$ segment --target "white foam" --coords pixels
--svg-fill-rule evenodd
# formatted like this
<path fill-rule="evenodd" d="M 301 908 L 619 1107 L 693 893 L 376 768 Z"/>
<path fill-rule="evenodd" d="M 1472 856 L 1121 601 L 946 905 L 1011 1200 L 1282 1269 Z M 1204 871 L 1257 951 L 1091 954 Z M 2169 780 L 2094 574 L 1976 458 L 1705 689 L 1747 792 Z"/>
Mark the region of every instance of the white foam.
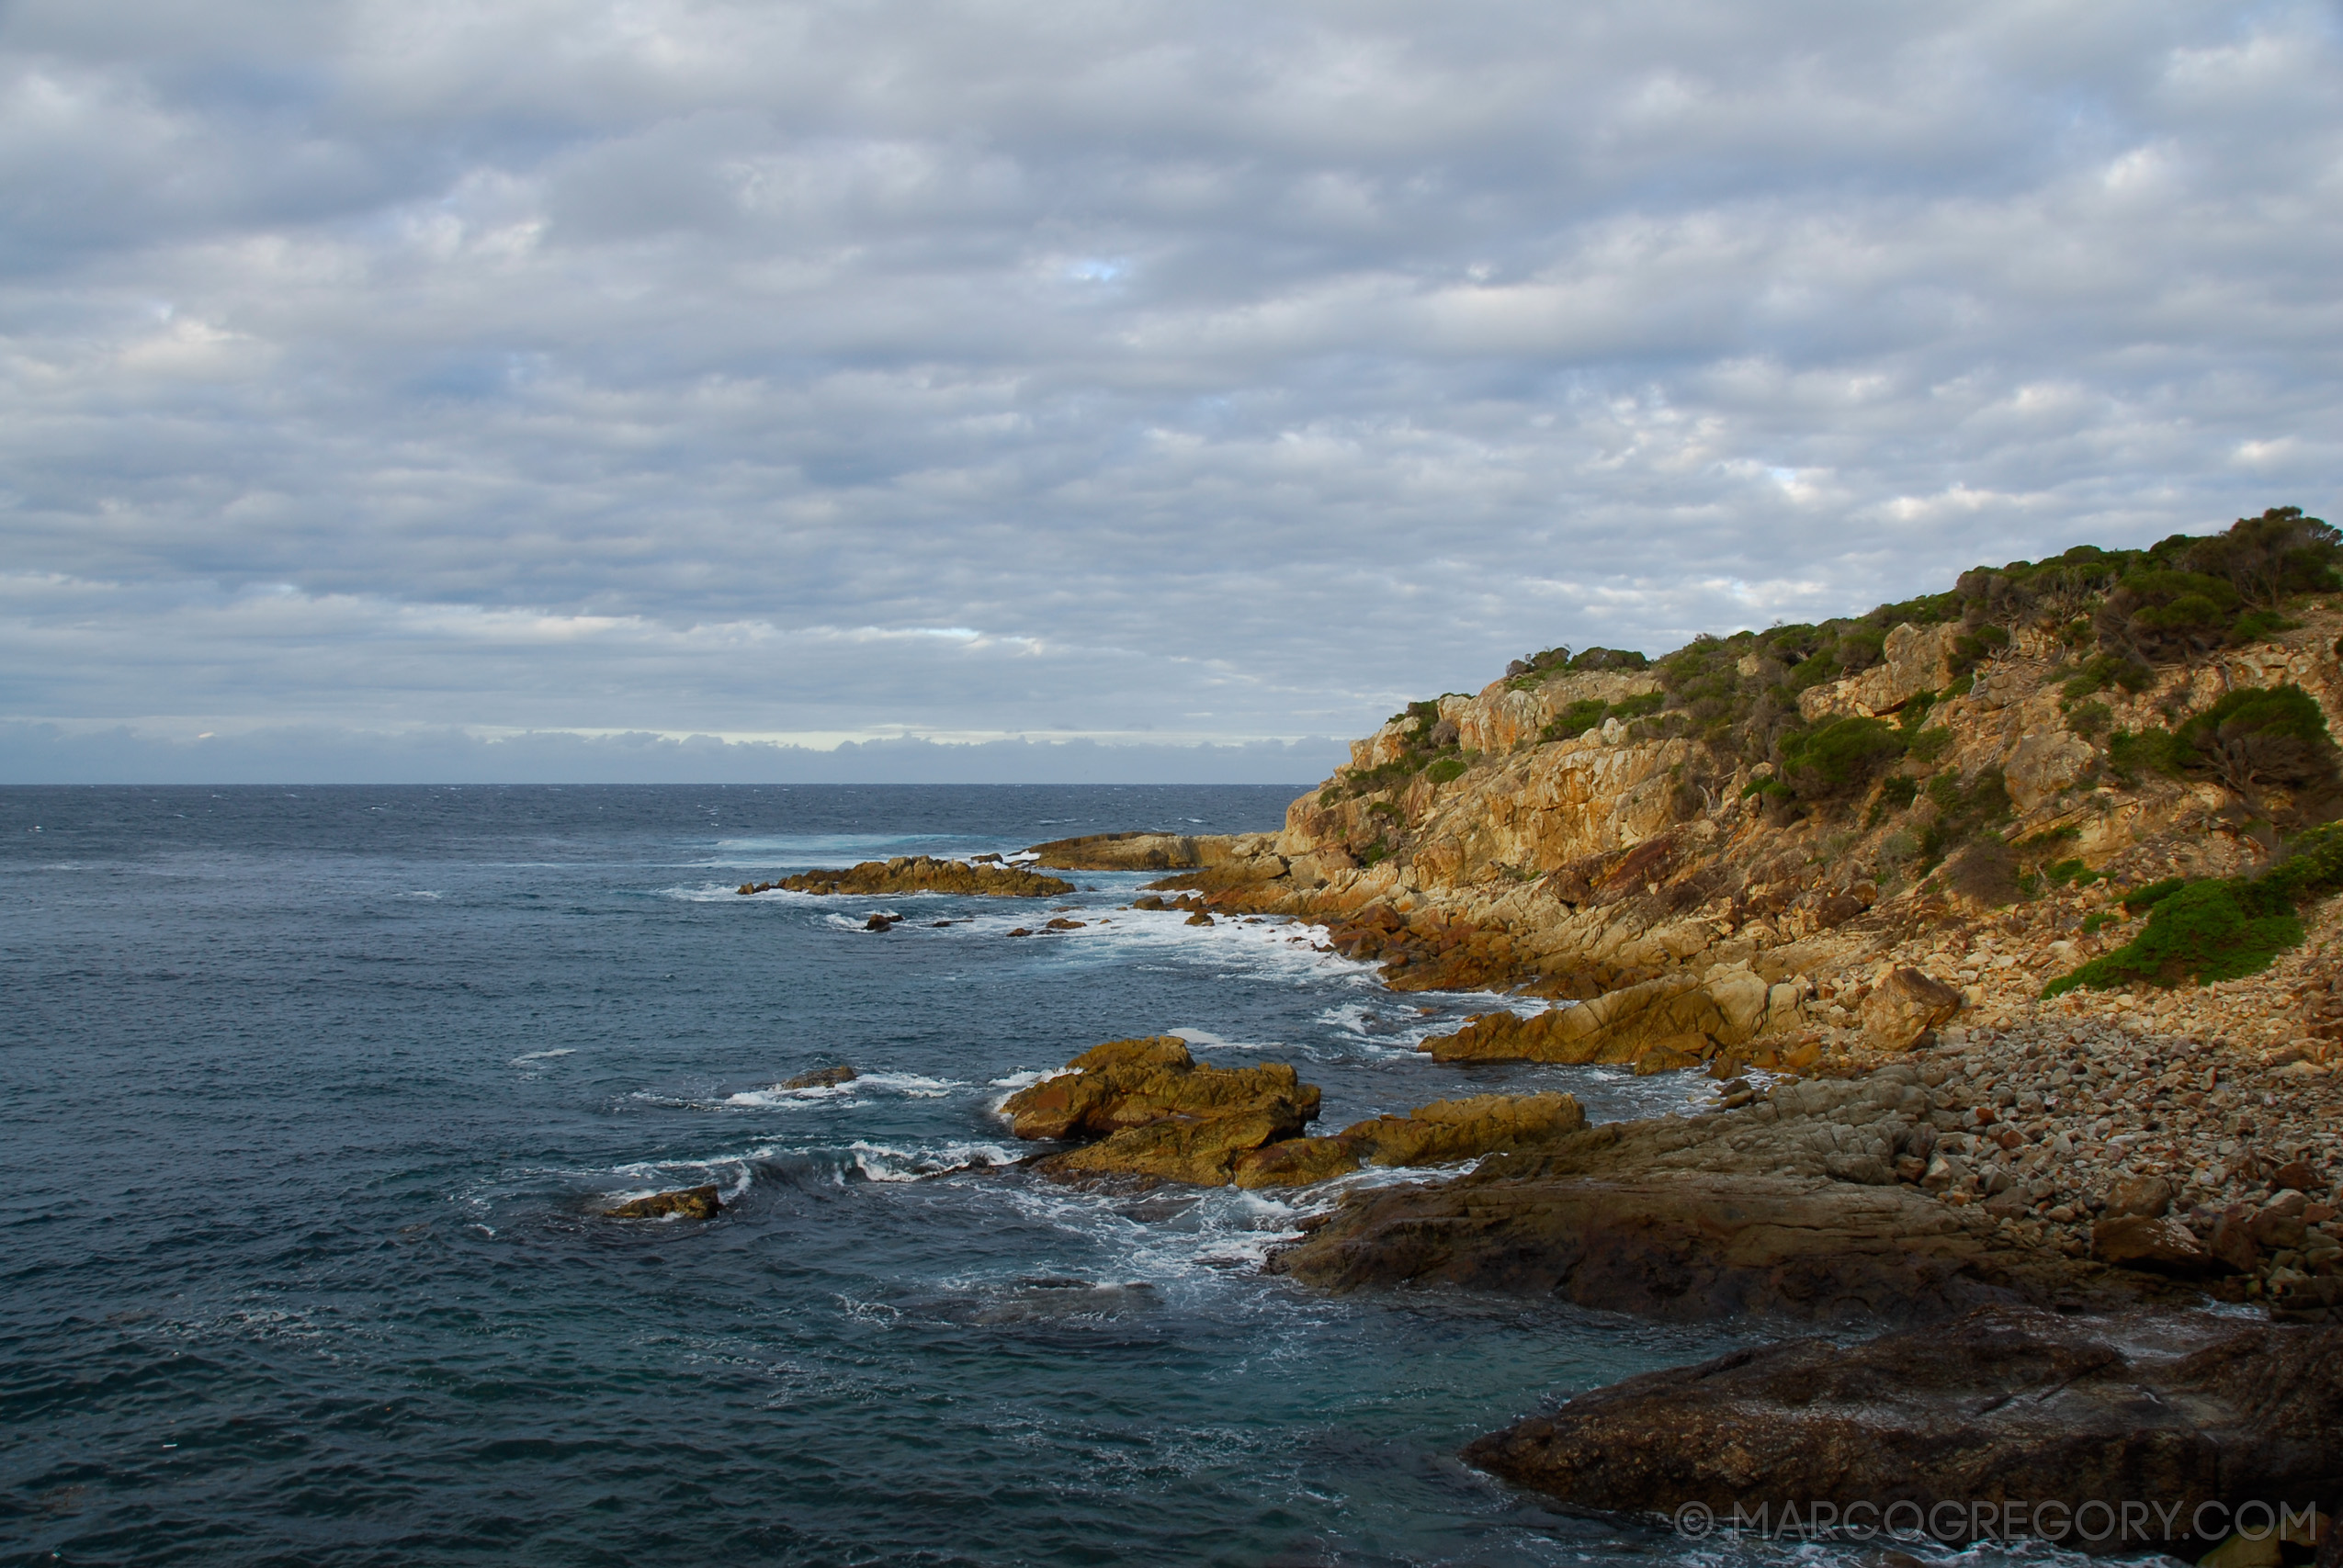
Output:
<path fill-rule="evenodd" d="M 870 1181 L 885 1183 L 914 1182 L 961 1169 L 1011 1165 L 1023 1156 L 998 1145 L 954 1142 L 934 1149 L 925 1147 L 910 1151 L 857 1141 L 850 1146 L 854 1166 Z"/>
<path fill-rule="evenodd" d="M 515 1066 L 560 1058 L 575 1054 L 575 1048 L 557 1048 L 524 1054 L 512 1058 L 508 1065 Z"/>
<path fill-rule="evenodd" d="M 847 1088 L 875 1088 L 894 1092 L 909 1098 L 930 1099 L 945 1097 L 951 1090 L 970 1087 L 964 1083 L 953 1080 L 944 1080 L 911 1073 L 879 1071 L 859 1075 Z"/>
<path fill-rule="evenodd" d="M 1074 1073 L 1077 1069 L 1062 1066 L 1051 1069 L 1018 1071 L 1006 1077 L 990 1080 L 990 1087 L 1014 1091 L 1040 1082 Z"/>
<path fill-rule="evenodd" d="M 859 1102 L 865 1094 L 889 1094 L 911 1099 L 938 1099 L 969 1087 L 966 1083 L 934 1078 L 916 1074 L 880 1071 L 862 1074 L 843 1083 L 792 1088 L 780 1084 L 732 1093 L 713 1105 L 720 1107 L 760 1109 L 798 1106 L 828 1101 Z M 706 1102 L 672 1102 L 705 1108 Z"/>
<path fill-rule="evenodd" d="M 1164 1032 L 1184 1041 L 1193 1047 L 1200 1049 L 1216 1049 L 1230 1051 L 1256 1051 L 1285 1048 L 1285 1043 L 1276 1041 L 1260 1042 L 1245 1042 L 1232 1041 L 1209 1031 L 1190 1027 L 1177 1027 Z"/>

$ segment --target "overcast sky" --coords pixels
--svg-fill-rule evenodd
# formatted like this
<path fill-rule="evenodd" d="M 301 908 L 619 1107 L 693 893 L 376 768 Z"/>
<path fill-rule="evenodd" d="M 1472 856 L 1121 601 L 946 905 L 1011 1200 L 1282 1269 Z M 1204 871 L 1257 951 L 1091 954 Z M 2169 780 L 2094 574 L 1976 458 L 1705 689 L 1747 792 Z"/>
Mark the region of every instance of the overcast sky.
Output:
<path fill-rule="evenodd" d="M 201 750 L 209 766 L 403 776 L 518 731 L 637 732 L 827 747 L 842 739 L 1138 741 L 1137 773 L 1161 775 L 1166 747 L 1362 734 L 1408 698 L 1485 683 L 1511 657 L 1556 643 L 1666 649 L 1692 634 L 1845 612 L 1941 586 L 1966 565 L 2207 529 L 2274 503 L 2343 509 L 2343 17 L 2334 5 L 1725 3 L 777 3 L 774 0 L 12 0 L 0 30 L 0 778 L 161 775 Z M 1321 773 L 1324 744 L 1219 752 L 1277 779 Z M 544 766 L 580 777 L 595 748 L 568 740 Z"/>

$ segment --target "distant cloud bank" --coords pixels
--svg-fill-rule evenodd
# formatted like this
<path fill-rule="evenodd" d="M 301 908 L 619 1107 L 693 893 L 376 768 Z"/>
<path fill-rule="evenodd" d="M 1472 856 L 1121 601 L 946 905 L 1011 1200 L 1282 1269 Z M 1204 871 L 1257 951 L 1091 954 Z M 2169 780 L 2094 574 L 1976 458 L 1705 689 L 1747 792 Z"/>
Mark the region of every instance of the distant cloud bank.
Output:
<path fill-rule="evenodd" d="M 785 0 L 14 0 L 0 8 L 0 715 L 27 769 L 382 769 L 397 778 L 594 767 L 1089 767 L 1076 748 L 860 749 L 832 759 L 685 742 L 426 741 L 440 733 L 1143 738 L 1099 767 L 1251 768 L 1262 752 L 1192 742 L 1363 734 L 1408 699 L 1483 684 L 1513 656 L 1558 644 L 1665 649 L 1697 633 L 1840 614 L 1943 586 L 1969 565 L 2209 530 L 2278 503 L 2343 512 L 2343 28 L 2325 0 L 1987 0 L 1945 7 L 1833 0 L 1493 0 L 1466 7 L 1330 0 L 874 0 L 845 6 Z M 192 750 L 93 732 L 244 738 Z"/>
<path fill-rule="evenodd" d="M 705 737 L 670 738 L 646 733 L 596 736 L 549 731 L 483 739 L 452 730 L 390 736 L 326 728 L 288 728 L 185 742 L 162 741 L 123 729 L 71 734 L 49 725 L 0 724 L 0 785 L 87 784 L 1262 784 L 1304 788 L 1348 760 L 1344 744 L 1330 739 L 1218 745 L 1108 745 L 1083 739 L 954 743 L 911 739 L 845 743 L 829 750 Z"/>

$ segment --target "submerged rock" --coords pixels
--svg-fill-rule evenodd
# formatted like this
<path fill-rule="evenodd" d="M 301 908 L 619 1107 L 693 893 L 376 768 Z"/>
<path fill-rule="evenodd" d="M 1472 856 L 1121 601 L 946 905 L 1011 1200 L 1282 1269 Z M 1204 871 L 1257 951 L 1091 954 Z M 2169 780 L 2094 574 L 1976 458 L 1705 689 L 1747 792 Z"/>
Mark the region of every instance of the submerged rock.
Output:
<path fill-rule="evenodd" d="M 713 1219 L 722 1209 L 716 1184 L 708 1184 L 690 1189 L 662 1192 L 630 1201 L 601 1212 L 606 1217 L 635 1219 L 666 1218 L 672 1216 L 698 1220 Z"/>
<path fill-rule="evenodd" d="M 945 860 L 922 855 L 861 863 L 850 868 L 812 870 L 774 881 L 742 884 L 738 890 L 742 896 L 781 889 L 820 895 L 881 895 L 928 892 L 994 897 L 1055 897 L 1074 891 L 1072 884 L 1017 866 Z"/>
<path fill-rule="evenodd" d="M 2059 1503 L 2064 1516 L 2028 1517 L 2022 1530 L 2092 1553 L 2158 1550 L 2193 1559 L 2223 1539 L 2242 1503 L 2332 1507 L 2336 1454 L 2343 1451 L 2343 1328 L 2247 1325 L 2206 1314 L 2090 1322 L 2023 1309 L 1988 1308 L 1930 1329 L 1895 1333 L 1850 1348 L 1814 1338 L 1735 1352 L 1697 1366 L 1645 1374 L 1573 1399 L 1555 1416 L 1528 1420 L 1468 1445 L 1464 1457 L 1481 1469 L 1583 1507 L 1670 1514 L 1689 1504 L 1708 1507 L 1719 1523 L 1794 1504 L 1809 1519 L 1816 1505 L 1896 1506 L 1898 1523 L 1964 1540 L 1977 1529 L 1971 1505 Z M 2155 1512 L 2122 1511 L 2139 1499 L 2154 1499 Z"/>
<path fill-rule="evenodd" d="M 856 1069 L 849 1066 L 837 1066 L 809 1071 L 787 1079 L 782 1087 L 788 1089 L 799 1089 L 833 1087 L 855 1080 L 858 1076 Z"/>

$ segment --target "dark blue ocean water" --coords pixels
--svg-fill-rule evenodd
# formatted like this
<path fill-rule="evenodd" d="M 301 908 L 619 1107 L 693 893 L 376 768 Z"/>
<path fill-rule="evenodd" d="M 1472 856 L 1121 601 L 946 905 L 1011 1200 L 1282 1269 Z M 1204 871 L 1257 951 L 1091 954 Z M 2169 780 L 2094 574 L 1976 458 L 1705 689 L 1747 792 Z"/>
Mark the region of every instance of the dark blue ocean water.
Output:
<path fill-rule="evenodd" d="M 1107 828 L 1273 828 L 1293 791 L 1256 788 L 731 788 L 0 790 L 0 1562 L 33 1563 L 1546 1563 L 1682 1556 L 1639 1527 L 1559 1516 L 1458 1465 L 1460 1442 L 1576 1389 L 1715 1352 L 1721 1337 L 1461 1295 L 1327 1298 L 1257 1274 L 1258 1258 L 1312 1203 L 1228 1192 L 1104 1198 L 975 1163 L 1023 1155 L 992 1111 L 1010 1086 L 1104 1038 L 1179 1030 L 1214 1060 L 1290 1059 L 1324 1089 L 1326 1124 L 1487 1088 L 1568 1087 L 1606 1117 L 1681 1105 L 1694 1085 L 1587 1069 L 1435 1067 L 1410 1046 L 1491 998 L 1389 995 L 1366 968 L 1313 950 L 1307 928 L 1117 912 L 1141 878 L 1080 875 L 1074 933 L 1009 940 L 1034 905 L 927 897 L 889 902 L 908 921 L 882 936 L 860 929 L 879 901 L 732 894 L 741 879 L 900 852 L 974 852 Z M 609 1222 L 592 1212 L 614 1198 L 713 1179 L 730 1207 L 713 1224 Z M 781 1078 L 837 1061 L 865 1075 L 837 1092 L 779 1091 Z"/>

